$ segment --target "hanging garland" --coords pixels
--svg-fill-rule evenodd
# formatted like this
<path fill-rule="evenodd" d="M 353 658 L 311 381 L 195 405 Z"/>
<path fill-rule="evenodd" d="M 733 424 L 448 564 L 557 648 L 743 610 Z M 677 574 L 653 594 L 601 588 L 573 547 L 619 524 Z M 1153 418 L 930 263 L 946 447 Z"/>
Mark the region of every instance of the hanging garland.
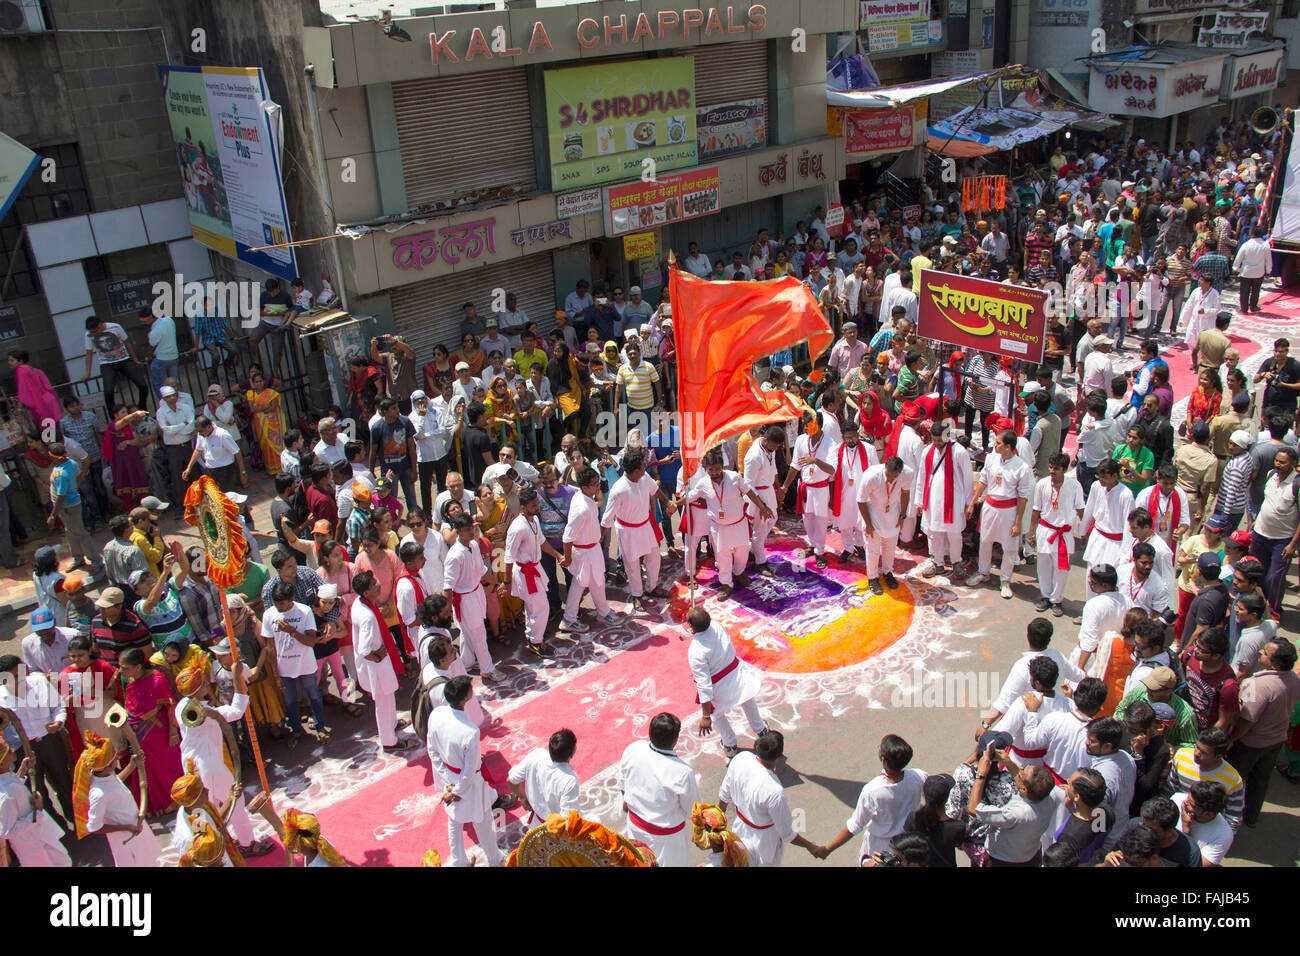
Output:
<path fill-rule="evenodd" d="M 189 486 L 185 499 L 184 520 L 198 530 L 206 556 L 208 577 L 222 590 L 238 586 L 244 580 L 249 550 L 240 525 L 237 505 L 224 494 L 210 477 L 203 476 Z"/>

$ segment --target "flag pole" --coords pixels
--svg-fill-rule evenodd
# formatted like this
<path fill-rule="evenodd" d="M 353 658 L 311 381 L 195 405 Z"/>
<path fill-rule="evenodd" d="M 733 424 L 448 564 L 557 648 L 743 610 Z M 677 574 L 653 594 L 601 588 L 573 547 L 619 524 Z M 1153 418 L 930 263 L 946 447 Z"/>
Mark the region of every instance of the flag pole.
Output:
<path fill-rule="evenodd" d="M 692 611 L 697 607 L 696 587 L 697 589 L 696 571 L 691 568 L 689 559 L 698 560 L 697 540 L 693 554 L 683 553 L 689 584 L 689 606 Z M 678 268 L 678 261 L 674 250 L 670 248 L 668 257 L 670 301 L 672 297 L 671 289 L 672 277 Z M 677 333 L 684 325 L 684 316 L 674 315 L 673 330 L 675 350 L 680 354 L 680 343 L 677 339 Z M 681 394 L 682 379 L 680 373 L 677 377 L 676 408 L 680 411 L 683 406 Z M 686 431 L 686 422 L 679 417 L 679 441 L 684 450 Z M 685 458 L 683 454 L 683 489 L 690 474 L 685 471 L 686 467 Z M 683 534 L 684 547 L 688 544 Z"/>

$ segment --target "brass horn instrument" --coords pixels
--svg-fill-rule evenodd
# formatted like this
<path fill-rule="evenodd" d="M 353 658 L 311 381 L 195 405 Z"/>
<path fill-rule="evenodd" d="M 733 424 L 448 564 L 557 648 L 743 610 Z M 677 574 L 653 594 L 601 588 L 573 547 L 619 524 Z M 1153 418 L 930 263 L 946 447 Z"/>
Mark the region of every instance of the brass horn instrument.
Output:
<path fill-rule="evenodd" d="M 106 711 L 104 719 L 107 727 L 120 732 L 125 743 L 136 759 L 136 772 L 139 785 L 139 817 L 143 821 L 147 814 L 148 790 L 146 759 L 138 737 L 129 722 L 129 714 L 120 702 L 116 702 Z"/>
<path fill-rule="evenodd" d="M 187 727 L 194 728 L 202 725 L 207 718 L 207 708 L 202 701 L 190 699 L 182 709 L 180 717 L 182 723 Z"/>
<path fill-rule="evenodd" d="M 1250 119 L 1250 125 L 1253 131 L 1261 135 L 1271 134 L 1279 124 L 1280 118 L 1277 112 L 1271 106 L 1262 106 L 1253 113 Z"/>
<path fill-rule="evenodd" d="M 105 712 L 105 725 L 111 729 L 117 730 L 127 726 L 128 714 L 124 707 L 119 703 L 115 703 Z"/>

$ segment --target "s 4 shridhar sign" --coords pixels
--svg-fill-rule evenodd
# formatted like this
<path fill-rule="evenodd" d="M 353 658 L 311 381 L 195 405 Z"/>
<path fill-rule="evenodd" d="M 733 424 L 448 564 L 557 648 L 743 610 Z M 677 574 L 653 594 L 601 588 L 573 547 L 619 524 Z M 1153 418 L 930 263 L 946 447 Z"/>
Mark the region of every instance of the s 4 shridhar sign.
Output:
<path fill-rule="evenodd" d="M 923 268 L 919 291 L 918 336 L 954 345 L 966 350 L 978 350 L 1037 364 L 1042 361 L 1045 335 L 1047 293 L 1036 289 L 958 275 Z"/>

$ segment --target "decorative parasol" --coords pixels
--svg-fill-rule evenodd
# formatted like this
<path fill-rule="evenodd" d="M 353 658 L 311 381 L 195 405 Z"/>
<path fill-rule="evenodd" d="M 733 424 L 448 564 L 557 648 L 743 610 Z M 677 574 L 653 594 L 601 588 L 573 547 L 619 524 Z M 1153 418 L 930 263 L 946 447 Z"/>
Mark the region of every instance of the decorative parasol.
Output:
<path fill-rule="evenodd" d="M 534 868 L 553 867 L 649 867 L 658 865 L 653 853 L 645 844 L 627 839 L 598 823 L 582 819 L 576 810 L 565 814 L 550 814 L 545 822 L 529 830 L 507 860 L 506 866 Z"/>

